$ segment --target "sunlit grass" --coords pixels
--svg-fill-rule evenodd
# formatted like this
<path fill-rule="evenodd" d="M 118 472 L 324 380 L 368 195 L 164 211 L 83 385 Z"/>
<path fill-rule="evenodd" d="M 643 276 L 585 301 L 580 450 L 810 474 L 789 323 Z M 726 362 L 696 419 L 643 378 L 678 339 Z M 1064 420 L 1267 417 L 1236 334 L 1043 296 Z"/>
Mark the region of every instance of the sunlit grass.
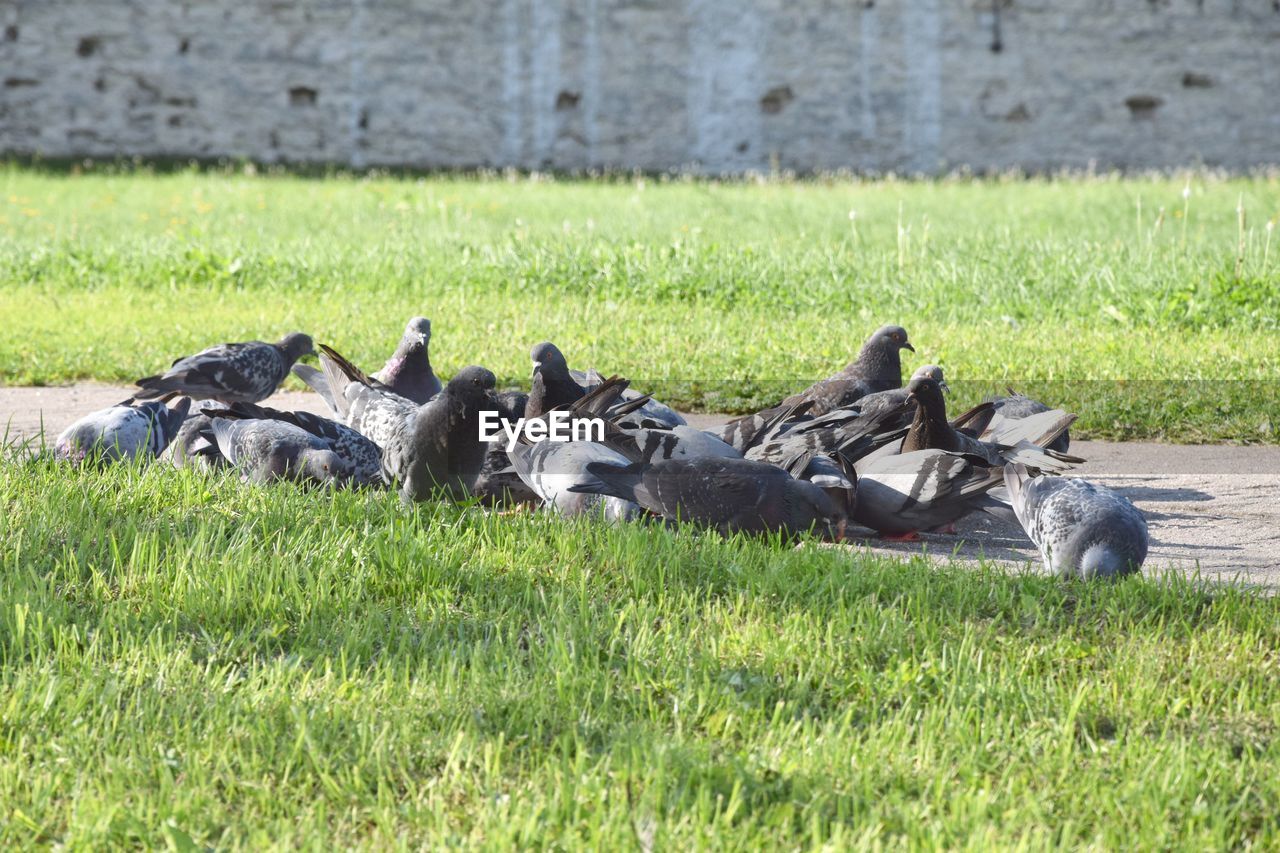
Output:
<path fill-rule="evenodd" d="M 1189 179 L 713 184 L 641 180 L 600 183 L 458 179 L 314 179 L 197 173 L 58 176 L 12 168 L 0 174 L 0 375 L 7 383 L 51 383 L 87 378 L 124 382 L 154 372 L 178 355 L 217 341 L 273 336 L 298 327 L 370 366 L 386 356 L 407 316 L 422 312 L 434 318 L 435 360 L 445 373 L 482 362 L 510 384 L 527 378 L 529 346 L 548 337 L 561 345 L 573 363 L 623 373 L 689 408 L 740 410 L 768 402 L 847 363 L 868 331 L 883 322 L 902 322 L 917 344 L 919 362 L 941 362 L 953 378 L 1047 390 L 1036 382 L 1088 380 L 1234 380 L 1153 390 L 1153 404 L 1079 385 L 1054 402 L 1081 411 L 1080 434 L 1171 439 L 1275 441 L 1270 418 L 1279 401 L 1271 386 L 1280 358 L 1280 263 L 1272 256 L 1267 225 L 1280 213 L 1280 180 L 1193 176 Z M 1185 410 L 1169 418 L 1170 399 Z"/>

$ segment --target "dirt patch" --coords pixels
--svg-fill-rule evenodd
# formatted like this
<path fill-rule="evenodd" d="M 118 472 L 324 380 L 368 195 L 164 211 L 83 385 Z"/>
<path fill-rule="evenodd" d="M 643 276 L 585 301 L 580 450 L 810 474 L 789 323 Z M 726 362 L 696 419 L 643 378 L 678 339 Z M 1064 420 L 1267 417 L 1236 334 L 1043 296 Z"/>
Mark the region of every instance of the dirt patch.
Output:
<path fill-rule="evenodd" d="M 1233 579 L 1266 586 L 1280 586 L 1280 447 L 1196 446 L 1080 441 L 1072 443 L 1071 452 L 1089 460 L 1072 474 L 1085 477 L 1125 494 L 1146 513 L 1153 543 L 1145 570 L 1154 573 L 1171 568 L 1219 579 Z M 74 419 L 129 397 L 129 388 L 92 382 L 62 387 L 0 387 L 0 433 L 7 429 L 10 440 L 37 436 L 42 428 L 50 439 Z M 886 543 L 874 538 L 859 546 L 844 546 L 904 557 L 924 554 L 936 561 L 985 559 L 1012 565 L 1039 564 L 1039 557 L 1019 528 L 981 514 L 962 521 L 958 535 L 926 534 L 920 543 Z M 267 403 L 277 408 L 327 413 L 318 395 L 306 392 L 280 392 Z M 701 428 L 722 422 L 723 415 L 689 415 L 690 423 Z"/>

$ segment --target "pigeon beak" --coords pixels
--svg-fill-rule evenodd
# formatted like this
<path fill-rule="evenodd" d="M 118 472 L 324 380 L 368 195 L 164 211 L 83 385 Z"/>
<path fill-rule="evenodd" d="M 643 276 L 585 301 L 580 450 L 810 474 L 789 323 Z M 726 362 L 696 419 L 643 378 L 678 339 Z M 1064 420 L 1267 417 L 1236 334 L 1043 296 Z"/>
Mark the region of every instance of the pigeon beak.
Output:
<path fill-rule="evenodd" d="M 940 389 L 945 393 L 949 394 L 950 390 L 949 385 L 944 381 L 939 383 Z"/>
<path fill-rule="evenodd" d="M 902 348 L 908 350 L 913 353 L 915 353 L 915 350 L 913 346 L 910 342 L 905 342 L 902 344 Z"/>

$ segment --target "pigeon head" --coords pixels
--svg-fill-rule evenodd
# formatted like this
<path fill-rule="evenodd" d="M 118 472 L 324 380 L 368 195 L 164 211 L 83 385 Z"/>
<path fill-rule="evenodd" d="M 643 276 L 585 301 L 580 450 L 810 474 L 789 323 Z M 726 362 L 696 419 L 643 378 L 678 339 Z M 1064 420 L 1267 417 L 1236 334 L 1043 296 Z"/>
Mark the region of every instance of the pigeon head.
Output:
<path fill-rule="evenodd" d="M 414 317 L 408 323 L 398 349 L 398 354 L 404 356 L 427 349 L 431 335 L 431 324 L 429 319 L 424 317 Z"/>
<path fill-rule="evenodd" d="M 299 452 L 296 463 L 296 474 L 303 478 L 324 483 L 342 481 L 348 479 L 350 475 L 349 467 L 345 460 L 332 450 L 308 448 Z"/>
<path fill-rule="evenodd" d="M 566 359 L 557 347 L 549 342 L 543 342 L 534 346 L 531 352 L 531 357 L 535 371 L 539 369 L 549 369 L 557 375 L 568 372 Z"/>
<path fill-rule="evenodd" d="M 907 386 L 908 398 L 916 400 L 930 417 L 945 419 L 945 402 L 939 382 L 931 377 L 915 377 Z"/>
<path fill-rule="evenodd" d="M 496 385 L 496 376 L 489 370 L 480 366 L 470 366 L 465 368 L 453 377 L 446 386 L 446 390 L 450 395 L 466 401 L 476 401 L 489 397 Z"/>
<path fill-rule="evenodd" d="M 869 337 L 863 345 L 856 360 L 848 368 L 863 378 L 877 383 L 881 383 L 887 388 L 901 387 L 901 350 L 906 349 L 914 352 L 914 348 L 909 342 L 906 330 L 900 326 L 886 325 L 879 329 Z"/>
<path fill-rule="evenodd" d="M 871 347 L 897 351 L 903 349 L 915 352 L 914 348 L 908 339 L 907 331 L 902 327 L 895 325 L 885 325 L 875 332 L 864 345 L 864 350 Z"/>
<path fill-rule="evenodd" d="M 290 363 L 295 361 L 304 356 L 312 356 L 316 355 L 312 339 L 309 335 L 299 332 L 293 332 L 282 338 L 276 345 L 284 354 Z"/>
<path fill-rule="evenodd" d="M 847 518 L 845 511 L 829 494 L 820 487 L 807 481 L 794 480 L 787 483 L 786 501 L 787 526 L 794 530 L 803 530 L 813 527 L 819 532 L 828 534 L 836 538 L 841 538 Z"/>
<path fill-rule="evenodd" d="M 1107 580 L 1119 578 L 1136 571 L 1142 562 L 1142 558 L 1134 559 L 1135 555 L 1125 553 L 1128 549 L 1116 547 L 1109 543 L 1101 542 L 1088 547 L 1081 556 L 1079 567 L 1079 576 L 1086 580 L 1102 579 Z"/>
<path fill-rule="evenodd" d="M 945 380 L 942 368 L 936 365 L 926 365 L 917 369 L 912 376 L 913 380 L 923 378 L 933 379 L 944 393 L 949 393 L 949 387 Z"/>

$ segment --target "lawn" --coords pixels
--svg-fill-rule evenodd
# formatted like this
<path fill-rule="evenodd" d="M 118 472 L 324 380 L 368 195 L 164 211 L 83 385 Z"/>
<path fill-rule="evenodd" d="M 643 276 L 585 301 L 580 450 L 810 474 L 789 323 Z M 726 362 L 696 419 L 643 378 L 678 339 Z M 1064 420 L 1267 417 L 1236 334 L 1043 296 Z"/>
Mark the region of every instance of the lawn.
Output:
<path fill-rule="evenodd" d="M 1020 181 L 695 183 L 629 180 L 601 183 L 528 180 L 311 178 L 218 172 L 72 174 L 6 168 L 0 176 L 0 382 L 131 381 L 211 342 L 269 337 L 300 328 L 370 367 L 386 356 L 406 318 L 420 312 L 434 319 L 434 359 L 446 374 L 470 362 L 490 366 L 508 385 L 528 378 L 528 349 L 542 338 L 558 342 L 573 364 L 622 373 L 675 404 L 699 410 L 740 411 L 768 403 L 848 363 L 869 331 L 888 321 L 906 325 L 919 352 L 911 363 L 940 362 L 959 385 L 958 406 L 1010 383 L 1082 414 L 1077 434 L 1117 438 L 1276 442 L 1280 393 L 1271 381 L 1280 369 L 1280 242 L 1266 226 L 1280 215 L 1280 178 L 1085 179 Z"/>
<path fill-rule="evenodd" d="M 538 516 L 498 517 L 435 503 L 404 510 L 394 496 L 311 493 L 157 468 L 71 476 L 49 461 L 0 464 L 0 845 L 43 843 L 244 847 L 438 846 L 758 849 L 910 843 L 955 847 L 1086 845 L 1125 849 L 1275 847 L 1280 796 L 1280 601 L 1171 578 L 1093 586 L 988 570 L 940 569 L 830 551 L 631 526 L 617 529 Z"/>
<path fill-rule="evenodd" d="M 0 461 L 0 847 L 432 848 L 777 849 L 869 847 L 1211 849 L 1280 846 L 1280 599 L 1169 575 L 1091 586 L 989 567 L 947 568 L 822 546 L 516 515 L 430 502 L 405 508 L 394 494 L 310 491 L 158 466 L 77 472 L 11 447 Z M 0 173 L 0 379 L 6 382 L 129 381 L 207 343 L 303 330 L 376 367 L 411 313 L 431 315 L 440 370 L 483 362 L 510 384 L 527 378 L 529 344 L 550 337 L 576 362 L 623 373 L 685 407 L 744 408 L 843 365 L 881 321 L 906 324 L 923 361 L 943 363 L 968 399 L 1010 380 L 1083 412 L 1080 431 L 1096 435 L 1272 441 L 1280 342 L 1280 243 L 1267 247 L 1266 219 L 1280 211 L 1280 180 L 1193 177 L 1184 200 L 1185 179 L 721 184 L 264 176 L 235 173 L 69 174 L 11 168 Z"/>

